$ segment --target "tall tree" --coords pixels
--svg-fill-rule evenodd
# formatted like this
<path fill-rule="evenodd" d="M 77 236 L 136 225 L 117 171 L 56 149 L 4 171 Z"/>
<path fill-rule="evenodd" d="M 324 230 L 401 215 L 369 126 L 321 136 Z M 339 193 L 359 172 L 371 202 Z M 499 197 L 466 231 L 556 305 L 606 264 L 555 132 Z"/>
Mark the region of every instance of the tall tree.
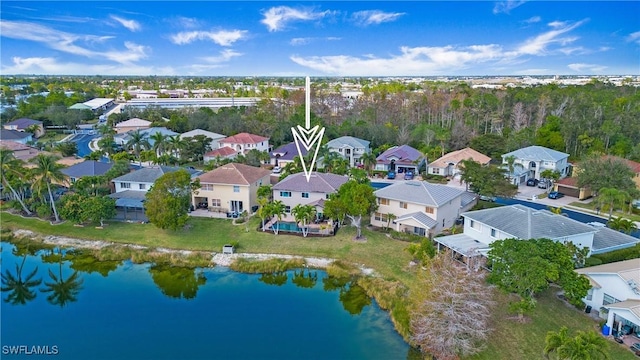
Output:
<path fill-rule="evenodd" d="M 0 150 L 0 169 L 2 184 L 9 188 L 15 200 L 19 202 L 23 209 L 28 215 L 32 214 L 30 210 L 27 207 L 22 198 L 8 180 L 11 177 L 24 178 L 27 172 L 23 165 L 22 161 L 16 158 L 11 150 L 1 147 Z"/>
<path fill-rule="evenodd" d="M 290 211 L 294 216 L 296 223 L 303 225 L 301 226 L 303 237 L 307 237 L 309 229 L 308 224 L 314 220 L 316 213 L 315 207 L 311 205 L 304 205 L 298 204 Z"/>
<path fill-rule="evenodd" d="M 410 315 L 410 323 L 413 342 L 418 345 L 422 351 L 438 359 L 455 359 L 472 355 L 482 350 L 486 343 L 491 330 L 490 326 L 490 319 L 494 303 L 492 299 L 494 289 L 484 281 L 484 272 L 471 270 L 456 262 L 450 254 L 442 253 L 427 261 L 425 270 L 418 270 L 419 291 L 412 292 L 411 296 L 414 309 Z"/>
<path fill-rule="evenodd" d="M 597 200 L 598 204 L 606 206 L 608 209 L 609 214 L 608 221 L 611 221 L 613 212 L 616 206 L 624 207 L 624 201 L 626 197 L 625 193 L 615 188 L 601 188 L 598 192 Z"/>
<path fill-rule="evenodd" d="M 371 176 L 372 171 L 375 166 L 377 162 L 377 157 L 371 152 L 369 152 L 362 155 L 361 160 L 369 176 Z"/>
<path fill-rule="evenodd" d="M 130 137 L 126 145 L 131 150 L 133 150 L 137 160 L 139 160 L 141 165 L 142 161 L 140 155 L 142 151 L 150 148 L 149 142 L 148 142 L 145 134 L 137 130 L 137 131 L 130 133 Z"/>
<path fill-rule="evenodd" d="M 362 238 L 361 225 L 362 217 L 371 213 L 376 210 L 378 206 L 376 201 L 376 197 L 373 193 L 373 188 L 368 184 L 364 183 L 360 183 L 354 180 L 349 180 L 340 187 L 337 193 L 332 196 L 325 203 L 325 213 L 338 219 L 345 216 L 351 220 L 352 226 L 356 227 L 357 231 L 356 238 Z"/>
<path fill-rule="evenodd" d="M 556 354 L 558 359 L 565 360 L 597 360 L 601 359 L 605 360 L 610 359 L 608 341 L 603 337 L 593 331 L 578 331 L 575 337 L 568 336 L 568 328 L 564 325 L 558 332 L 550 331 L 546 334 L 545 343 L 544 354 L 547 358 L 551 354 Z"/>
<path fill-rule="evenodd" d="M 286 212 L 286 208 L 285 204 L 281 201 L 280 200 L 276 200 L 270 204 L 270 214 L 271 216 L 275 216 L 277 220 L 272 224 L 272 229 L 275 235 L 278 235 L 279 229 L 279 223 L 282 219 Z"/>
<path fill-rule="evenodd" d="M 175 230 L 182 228 L 186 223 L 188 219 L 188 211 L 190 204 L 192 191 L 199 188 L 199 181 L 192 183 L 190 175 L 186 170 L 179 170 L 172 172 L 166 173 L 156 180 L 153 187 L 147 193 L 145 197 L 145 212 L 150 222 L 159 228 Z"/>
<path fill-rule="evenodd" d="M 586 187 L 595 191 L 599 191 L 604 188 L 610 188 L 636 195 L 637 191 L 636 185 L 633 180 L 635 173 L 631 170 L 627 164 L 622 161 L 610 158 L 596 157 L 587 158 L 579 164 L 579 170 L 576 168 L 577 178 L 577 185 L 580 187 Z"/>
<path fill-rule="evenodd" d="M 51 189 L 52 182 L 62 183 L 66 181 L 66 177 L 60 170 L 65 167 L 57 163 L 58 157 L 54 155 L 40 154 L 30 160 L 30 162 L 36 165 L 32 170 L 32 174 L 35 180 L 32 186 L 35 189 L 39 192 L 46 188 L 48 192 L 50 205 L 53 211 L 56 221 L 59 222 L 60 220 Z"/>

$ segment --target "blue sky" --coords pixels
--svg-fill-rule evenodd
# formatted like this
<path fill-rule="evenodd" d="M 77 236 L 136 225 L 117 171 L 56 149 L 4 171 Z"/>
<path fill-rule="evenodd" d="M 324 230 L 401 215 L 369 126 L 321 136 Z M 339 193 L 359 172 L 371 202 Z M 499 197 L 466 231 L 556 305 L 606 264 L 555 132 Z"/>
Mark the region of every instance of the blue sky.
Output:
<path fill-rule="evenodd" d="M 101 75 L 298 76 L 406 76 L 476 75 L 640 75 L 640 1 L 586 1 L 547 2 L 539 1 L 450 1 L 446 2 L 430 1 L 297 1 L 266 2 L 262 1 L 179 1 L 21 1 L 1 0 L 0 5 L 0 74 Z"/>

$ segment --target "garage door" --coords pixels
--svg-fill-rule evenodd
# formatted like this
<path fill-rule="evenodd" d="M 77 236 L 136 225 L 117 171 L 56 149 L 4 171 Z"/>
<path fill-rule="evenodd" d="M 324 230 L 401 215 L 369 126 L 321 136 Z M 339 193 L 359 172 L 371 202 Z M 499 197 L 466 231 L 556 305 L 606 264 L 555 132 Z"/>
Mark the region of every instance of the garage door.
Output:
<path fill-rule="evenodd" d="M 567 187 L 561 184 L 558 184 L 558 191 L 564 195 L 578 198 L 580 193 L 579 189 L 577 189 L 573 187 Z"/>

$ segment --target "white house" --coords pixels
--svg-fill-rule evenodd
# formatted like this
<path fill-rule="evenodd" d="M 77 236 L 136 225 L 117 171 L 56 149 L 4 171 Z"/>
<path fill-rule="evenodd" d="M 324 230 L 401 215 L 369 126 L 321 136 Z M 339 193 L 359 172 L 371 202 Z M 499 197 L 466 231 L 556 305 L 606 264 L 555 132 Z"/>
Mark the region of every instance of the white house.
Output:
<path fill-rule="evenodd" d="M 233 135 L 219 141 L 219 147 L 229 147 L 233 149 L 238 153 L 245 153 L 253 149 L 260 151 L 264 151 L 268 152 L 270 149 L 269 138 L 261 136 L 248 133 L 238 133 L 240 134 Z"/>
<path fill-rule="evenodd" d="M 640 333 L 640 259 L 632 259 L 618 262 L 577 269 L 575 271 L 586 276 L 589 280 L 592 286 L 587 295 L 583 300 L 585 304 L 598 313 L 601 318 L 606 319 L 608 328 L 618 330 L 625 326 L 629 327 L 635 335 Z"/>
<path fill-rule="evenodd" d="M 640 239 L 603 227 L 594 227 L 561 215 L 554 214 L 547 210 L 538 210 L 519 204 L 515 205 L 505 206 L 462 213 L 464 220 L 464 229 L 462 234 L 439 237 L 434 239 L 441 247 L 446 247 L 459 254 L 464 258 L 485 255 L 494 241 L 512 238 L 525 240 L 530 239 L 546 238 L 564 243 L 570 242 L 579 247 L 588 247 L 589 255 L 607 252 L 633 246 L 640 241 Z"/>
<path fill-rule="evenodd" d="M 366 153 L 370 153 L 370 142 L 359 138 L 348 136 L 344 136 L 329 141 L 326 145 L 330 152 L 334 152 L 339 154 L 349 161 L 349 166 L 352 167 L 356 166 L 362 163 L 360 159 Z"/>
<path fill-rule="evenodd" d="M 435 235 L 444 229 L 452 227 L 459 216 L 464 205 L 463 202 L 468 201 L 464 190 L 437 184 L 432 184 L 425 181 L 402 181 L 374 191 L 379 207 L 371 216 L 371 225 L 379 227 L 386 227 L 389 222 L 389 215 L 392 214 L 391 221 L 393 230 L 408 232 L 423 236 Z"/>
<path fill-rule="evenodd" d="M 291 210 L 297 205 L 311 205 L 316 207 L 316 212 L 318 217 L 322 217 L 324 206 L 324 202 L 331 194 L 336 193 L 340 186 L 348 181 L 348 177 L 329 173 L 319 173 L 315 172 L 311 174 L 308 182 L 303 172 L 289 175 L 284 179 L 273 186 L 273 199 L 281 201 L 286 205 L 286 218 L 292 220 L 293 218 L 290 214 Z"/>
<path fill-rule="evenodd" d="M 488 165 L 491 160 L 491 158 L 471 148 L 466 148 L 450 152 L 428 164 L 428 174 L 443 176 L 444 177 L 449 176 L 454 177 L 460 173 L 460 169 L 459 165 L 462 160 L 471 160 L 483 165 Z"/>
<path fill-rule="evenodd" d="M 568 175 L 569 167 L 568 160 L 569 154 L 540 146 L 529 146 L 502 155 L 502 163 L 504 167 L 508 167 L 508 158 L 514 156 L 514 171 L 510 175 L 514 184 L 518 185 L 524 183 L 530 178 L 541 179 L 541 174 L 544 170 L 548 169 L 556 171 L 560 174 L 560 178 L 564 178 Z"/>
<path fill-rule="evenodd" d="M 212 132 L 200 129 L 196 129 L 180 134 L 180 138 L 183 139 L 188 138 L 192 138 L 198 135 L 202 135 L 206 137 L 211 139 L 210 148 L 213 149 L 217 149 L 220 147 L 219 144 L 220 141 L 226 138 L 226 136 Z"/>

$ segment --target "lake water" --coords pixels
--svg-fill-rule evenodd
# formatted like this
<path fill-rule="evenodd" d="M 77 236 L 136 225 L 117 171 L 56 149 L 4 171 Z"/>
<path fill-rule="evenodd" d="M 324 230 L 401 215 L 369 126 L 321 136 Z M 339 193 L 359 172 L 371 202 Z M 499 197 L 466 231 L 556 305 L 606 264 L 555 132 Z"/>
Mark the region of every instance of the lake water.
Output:
<path fill-rule="evenodd" d="M 405 359 L 411 352 L 409 347 L 395 331 L 388 315 L 357 286 L 329 277 L 323 271 L 303 270 L 264 275 L 236 273 L 225 268 L 194 269 L 125 262 L 98 262 L 92 257 L 71 252 L 40 250 L 33 251 L 2 242 L 2 261 L 3 289 L 11 279 L 32 285 L 2 292 L 1 319 L 1 359 L 29 358 L 85 359 Z M 58 355 L 32 355 L 38 352 Z M 23 355 L 8 354 L 18 351 Z"/>

